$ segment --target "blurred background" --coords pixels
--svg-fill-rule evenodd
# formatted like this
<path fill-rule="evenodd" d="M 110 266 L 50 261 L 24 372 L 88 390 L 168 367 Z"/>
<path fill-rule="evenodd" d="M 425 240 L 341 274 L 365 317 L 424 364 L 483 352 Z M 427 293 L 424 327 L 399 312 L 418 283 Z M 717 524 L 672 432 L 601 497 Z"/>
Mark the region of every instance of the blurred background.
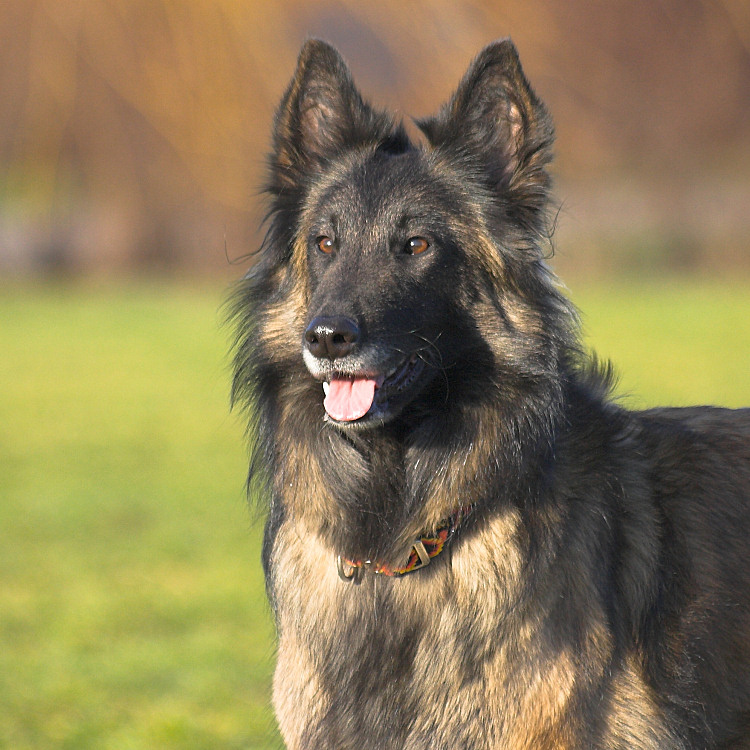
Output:
<path fill-rule="evenodd" d="M 366 97 L 407 117 L 431 114 L 447 99 L 478 49 L 497 37 L 513 36 L 531 82 L 554 114 L 558 135 L 555 175 L 559 205 L 552 262 L 582 313 L 585 342 L 621 373 L 617 396 L 627 405 L 710 403 L 737 407 L 750 403 L 750 6 L 747 0 L 423 0 L 371 2 L 304 0 L 0 0 L 0 748 L 39 750 L 265 749 L 281 747 L 269 706 L 275 641 L 259 563 L 262 503 L 246 504 L 244 426 L 228 405 L 231 332 L 223 323 L 227 290 L 247 269 L 261 236 L 262 188 L 271 120 L 305 37 L 319 36 L 339 46 Z"/>
<path fill-rule="evenodd" d="M 272 113 L 292 73 L 301 42 L 310 35 L 333 41 L 347 58 L 362 89 L 377 104 L 395 107 L 406 116 L 422 116 L 434 111 L 449 96 L 474 53 L 492 39 L 510 34 L 517 44 L 529 78 L 554 115 L 558 130 L 557 191 L 563 207 L 559 223 L 559 266 L 583 272 L 747 270 L 750 229 L 750 5 L 744 0 L 620 0 L 595 4 L 555 0 L 428 0 L 363 2 L 194 0 L 3 0 L 0 11 L 0 272 L 7 274 L 198 270 L 233 275 L 228 263 L 258 245 L 259 200 Z"/>

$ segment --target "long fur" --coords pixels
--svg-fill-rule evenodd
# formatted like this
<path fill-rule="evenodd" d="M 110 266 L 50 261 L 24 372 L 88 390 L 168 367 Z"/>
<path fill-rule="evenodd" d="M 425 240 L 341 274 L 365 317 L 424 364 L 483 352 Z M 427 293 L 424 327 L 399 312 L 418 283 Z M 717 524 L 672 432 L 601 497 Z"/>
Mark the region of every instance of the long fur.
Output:
<path fill-rule="evenodd" d="M 413 145 L 398 122 L 364 102 L 337 51 L 321 41 L 307 42 L 276 116 L 270 165 L 268 232 L 257 263 L 237 289 L 232 306 L 236 328 L 234 401 L 247 407 L 252 446 L 251 484 L 269 503 L 262 561 L 280 638 L 273 700 L 288 748 L 484 750 L 503 748 L 750 748 L 750 413 L 708 408 L 627 412 L 610 400 L 611 371 L 581 353 L 576 316 L 544 261 L 553 137 L 551 118 L 527 82 L 510 40 L 483 49 L 440 114 L 419 123 L 427 143 Z M 344 374 L 401 356 L 421 363 L 421 381 L 399 410 L 357 426 L 326 420 L 319 374 L 311 372 L 302 356 L 305 331 L 317 315 L 345 315 L 362 329 L 362 354 L 325 363 Z M 474 509 L 445 552 L 424 569 L 399 579 L 365 572 L 359 586 L 338 579 L 335 557 L 398 563 L 419 537 L 466 504 Z M 430 252 L 413 258 L 398 250 L 415 227 L 430 240 Z M 336 237 L 335 256 L 316 251 L 316 237 Z"/>

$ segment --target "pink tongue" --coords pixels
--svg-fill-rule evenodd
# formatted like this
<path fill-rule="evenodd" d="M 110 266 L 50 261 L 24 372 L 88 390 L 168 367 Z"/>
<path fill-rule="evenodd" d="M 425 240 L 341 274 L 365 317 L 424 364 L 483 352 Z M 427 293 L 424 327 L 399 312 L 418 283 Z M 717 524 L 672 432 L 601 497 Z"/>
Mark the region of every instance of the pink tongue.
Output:
<path fill-rule="evenodd" d="M 329 416 L 338 421 L 352 421 L 358 419 L 366 414 L 372 405 L 376 384 L 375 379 L 361 378 L 352 379 L 334 378 L 330 383 L 330 387 L 324 402 L 324 407 Z"/>

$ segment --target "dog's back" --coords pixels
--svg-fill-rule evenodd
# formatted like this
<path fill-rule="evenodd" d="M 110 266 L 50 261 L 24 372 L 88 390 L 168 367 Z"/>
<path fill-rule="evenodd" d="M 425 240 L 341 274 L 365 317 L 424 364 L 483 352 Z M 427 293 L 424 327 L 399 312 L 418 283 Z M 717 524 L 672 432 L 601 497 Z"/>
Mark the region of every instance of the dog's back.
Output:
<path fill-rule="evenodd" d="M 718 730 L 719 737 L 735 735 L 750 743 L 750 614 L 750 409 L 736 410 L 705 408 L 655 409 L 638 415 L 643 426 L 643 449 L 653 466 L 648 480 L 655 505 L 664 515 L 660 521 L 661 579 L 665 594 L 659 600 L 658 619 L 642 648 L 651 650 L 651 663 L 658 666 L 654 674 L 658 692 L 669 697 L 674 683 L 685 685 L 680 701 L 685 703 L 686 721 L 703 721 Z M 711 746 L 699 732 L 693 746 Z M 662 604 L 671 600 L 671 612 Z"/>

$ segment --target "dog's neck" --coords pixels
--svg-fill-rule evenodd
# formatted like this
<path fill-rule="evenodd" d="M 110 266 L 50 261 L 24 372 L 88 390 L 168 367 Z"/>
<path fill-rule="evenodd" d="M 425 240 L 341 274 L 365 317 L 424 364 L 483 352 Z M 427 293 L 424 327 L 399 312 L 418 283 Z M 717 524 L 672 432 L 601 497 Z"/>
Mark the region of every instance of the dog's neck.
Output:
<path fill-rule="evenodd" d="M 482 419 L 479 412 L 470 414 L 444 413 L 441 417 L 411 425 L 399 422 L 363 432 L 342 433 L 328 425 L 306 437 L 311 443 L 304 459 L 297 453 L 289 454 L 285 461 L 298 463 L 281 472 L 284 502 L 294 505 L 293 517 L 304 520 L 306 532 L 318 535 L 335 553 L 351 560 L 378 560 L 390 565 L 400 564 L 404 554 L 426 529 L 434 529 L 470 497 L 497 505 L 513 503 L 534 494 L 540 468 L 554 438 L 542 426 L 549 426 L 549 415 L 539 415 L 537 442 L 525 440 L 526 453 L 519 452 L 516 436 L 521 425 L 513 422 L 512 415 L 489 415 Z M 487 455 L 479 446 L 493 445 L 493 461 L 481 467 L 475 465 L 475 455 Z M 530 434 L 528 420 L 522 427 Z"/>
<path fill-rule="evenodd" d="M 334 483 L 328 484 L 325 489 L 340 514 L 341 522 L 329 529 L 330 540 L 334 549 L 354 559 L 388 559 L 392 553 L 391 548 L 408 518 L 410 508 L 408 471 L 406 461 L 403 430 L 390 426 L 353 436 L 334 434 L 331 439 L 338 444 L 337 453 L 345 451 L 358 457 L 356 465 L 352 459 L 333 471 L 339 475 Z"/>

